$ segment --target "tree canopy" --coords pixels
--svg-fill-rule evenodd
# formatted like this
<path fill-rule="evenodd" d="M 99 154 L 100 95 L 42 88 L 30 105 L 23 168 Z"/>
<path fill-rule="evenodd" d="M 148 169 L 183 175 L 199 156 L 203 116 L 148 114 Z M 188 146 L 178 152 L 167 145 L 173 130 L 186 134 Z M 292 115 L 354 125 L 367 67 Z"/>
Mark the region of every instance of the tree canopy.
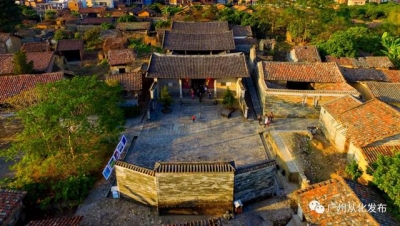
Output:
<path fill-rule="evenodd" d="M 64 80 L 49 84 L 38 86 L 34 91 L 37 100 L 30 107 L 20 110 L 17 114 L 24 126 L 23 132 L 18 135 L 11 148 L 1 154 L 12 160 L 17 156 L 22 154 L 23 158 L 12 167 L 16 174 L 16 187 L 31 183 L 44 182 L 50 179 L 54 181 L 62 180 L 72 176 L 79 176 L 91 174 L 98 171 L 104 163 L 105 155 L 112 153 L 106 146 L 111 142 L 115 142 L 123 126 L 123 113 L 117 104 L 121 101 L 121 87 L 112 87 L 92 76 L 87 77 L 76 77 L 71 80 Z"/>
<path fill-rule="evenodd" d="M 14 0 L 1 0 L 0 3 L 0 32 L 13 32 L 15 29 L 17 25 L 21 23 L 22 19 L 21 9 L 16 5 Z"/>
<path fill-rule="evenodd" d="M 29 74 L 33 72 L 34 64 L 33 66 L 33 61 L 28 62 L 25 52 L 21 51 L 17 51 L 13 56 L 13 60 L 12 61 L 14 65 L 13 72 L 15 74 Z"/>
<path fill-rule="evenodd" d="M 385 192 L 390 199 L 389 201 L 394 205 L 395 212 L 400 216 L 400 170 L 399 172 L 400 166 L 400 153 L 398 153 L 393 157 L 380 155 L 375 163 L 373 167 L 375 170 L 373 174 L 373 183 L 381 190 Z"/>

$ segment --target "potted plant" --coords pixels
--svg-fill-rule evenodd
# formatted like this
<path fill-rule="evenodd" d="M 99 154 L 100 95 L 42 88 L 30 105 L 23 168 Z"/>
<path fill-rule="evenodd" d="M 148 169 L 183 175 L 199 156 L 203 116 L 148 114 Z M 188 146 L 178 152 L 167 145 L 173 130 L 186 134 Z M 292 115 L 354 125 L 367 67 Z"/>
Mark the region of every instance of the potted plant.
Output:
<path fill-rule="evenodd" d="M 167 86 L 165 86 L 161 89 L 161 93 L 160 102 L 161 103 L 163 107 L 162 112 L 165 113 L 169 113 L 171 112 L 170 105 L 171 105 L 173 101 L 172 98 L 169 93 Z"/>
<path fill-rule="evenodd" d="M 237 100 L 236 99 L 231 91 L 228 87 L 224 94 L 222 103 L 226 109 L 222 111 L 221 115 L 225 117 L 229 118 L 233 112 L 234 112 Z"/>

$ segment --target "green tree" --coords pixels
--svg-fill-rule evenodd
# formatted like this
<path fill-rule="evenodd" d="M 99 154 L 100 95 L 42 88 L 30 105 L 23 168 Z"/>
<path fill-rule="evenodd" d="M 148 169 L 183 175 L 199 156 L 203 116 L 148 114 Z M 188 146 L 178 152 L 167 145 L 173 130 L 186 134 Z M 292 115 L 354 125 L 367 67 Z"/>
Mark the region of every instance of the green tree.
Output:
<path fill-rule="evenodd" d="M 363 172 L 359 167 L 356 161 L 354 159 L 351 163 L 346 166 L 345 171 L 346 173 L 350 175 L 352 180 L 357 181 L 359 177 L 361 177 L 363 173 Z"/>
<path fill-rule="evenodd" d="M 399 151 L 396 155 L 392 156 L 393 157 L 380 155 L 377 160 L 374 164 L 373 167 L 375 170 L 373 174 L 373 182 L 378 188 L 386 193 L 397 209 L 397 214 L 400 215 L 400 170 L 399 172 L 400 166 L 400 152 Z"/>
<path fill-rule="evenodd" d="M 53 10 L 46 10 L 45 13 L 45 20 L 54 20 L 57 12 Z"/>
<path fill-rule="evenodd" d="M 182 7 L 176 6 L 167 6 L 162 9 L 162 14 L 165 15 L 169 16 L 173 16 L 177 13 L 181 11 L 182 11 Z"/>
<path fill-rule="evenodd" d="M 29 74 L 33 72 L 34 64 L 33 66 L 33 61 L 28 62 L 26 54 L 22 51 L 18 51 L 13 55 L 13 59 L 12 61 L 14 65 L 13 73 L 16 74 Z"/>
<path fill-rule="evenodd" d="M 164 108 L 165 109 L 169 109 L 170 105 L 172 104 L 173 100 L 169 93 L 168 88 L 169 87 L 165 86 L 161 89 L 160 97 L 160 101 L 162 104 Z"/>
<path fill-rule="evenodd" d="M 21 13 L 21 9 L 16 5 L 14 0 L 1 0 L 0 3 L 0 32 L 13 32 L 18 24 L 20 24 L 22 20 Z"/>
<path fill-rule="evenodd" d="M 228 87 L 225 92 L 223 97 L 223 101 L 222 102 L 225 107 L 232 110 L 234 109 L 236 102 L 237 101 L 233 94 L 229 88 L 230 87 Z"/>
<path fill-rule="evenodd" d="M 118 105 L 121 101 L 121 87 L 109 87 L 105 82 L 99 80 L 94 76 L 87 76 L 83 77 L 76 77 L 71 80 L 63 80 L 37 87 L 34 91 L 38 101 L 32 105 L 19 111 L 17 115 L 21 120 L 24 126 L 24 130 L 17 137 L 11 148 L 0 154 L 10 159 L 15 159 L 17 155 L 23 155 L 22 159 L 12 167 L 16 174 L 15 186 L 21 187 L 27 184 L 63 180 L 73 176 L 81 176 L 96 173 L 103 166 L 105 158 L 110 154 L 109 145 L 115 142 L 123 127 L 123 114 Z"/>
<path fill-rule="evenodd" d="M 400 66 L 400 38 L 397 37 L 397 38 L 393 36 L 386 32 L 382 35 L 382 37 L 381 42 L 384 48 L 386 48 L 381 51 L 398 67 Z"/>
<path fill-rule="evenodd" d="M 60 40 L 67 39 L 71 38 L 71 36 L 70 32 L 62 29 L 57 29 L 59 30 L 56 30 L 53 38 L 55 38 L 53 39 L 57 41 Z"/>
<path fill-rule="evenodd" d="M 40 18 L 36 11 L 33 8 L 25 6 L 21 6 L 22 12 L 22 14 L 26 19 L 31 20 L 37 20 L 37 22 Z"/>
<path fill-rule="evenodd" d="M 171 27 L 171 20 L 167 19 L 169 20 L 158 20 L 155 24 L 155 28 L 167 28 Z"/>
<path fill-rule="evenodd" d="M 92 47 L 100 43 L 101 43 L 100 37 L 100 33 L 102 29 L 103 28 L 97 27 L 90 29 L 85 32 L 83 36 L 84 41 L 88 44 L 89 47 Z"/>
<path fill-rule="evenodd" d="M 129 15 L 125 15 L 120 17 L 117 19 L 117 22 L 137 22 L 137 20 L 135 16 Z"/>
<path fill-rule="evenodd" d="M 103 23 L 100 25 L 103 30 L 115 29 L 114 28 L 114 26 L 110 23 Z"/>

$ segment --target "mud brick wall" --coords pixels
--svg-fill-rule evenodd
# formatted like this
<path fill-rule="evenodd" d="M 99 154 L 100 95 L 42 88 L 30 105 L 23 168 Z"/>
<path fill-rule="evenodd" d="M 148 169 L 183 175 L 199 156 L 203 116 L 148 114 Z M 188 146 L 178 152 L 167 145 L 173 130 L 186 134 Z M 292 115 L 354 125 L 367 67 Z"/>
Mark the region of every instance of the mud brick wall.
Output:
<path fill-rule="evenodd" d="M 159 209 L 160 213 L 202 214 L 223 214 L 227 211 L 233 211 L 234 173 L 235 172 L 231 172 L 199 172 L 177 173 L 156 173 Z"/>
<path fill-rule="evenodd" d="M 313 97 L 311 96 L 307 97 L 306 105 L 302 107 L 302 103 L 303 97 L 301 96 L 287 95 L 281 94 L 283 95 L 275 95 L 265 94 L 265 98 L 266 103 L 264 105 L 264 112 L 268 113 L 272 111 L 276 117 L 283 118 L 290 118 L 294 117 L 307 118 L 318 118 L 319 114 L 319 109 L 314 108 L 313 103 Z M 338 98 L 334 96 L 333 97 L 329 96 L 321 96 L 318 102 L 320 106 L 321 105 L 331 100 Z"/>
<path fill-rule="evenodd" d="M 123 162 L 117 161 L 115 168 L 116 177 L 119 190 L 121 196 L 131 198 L 138 202 L 148 205 L 153 206 L 157 206 L 157 198 L 156 181 L 154 171 Z"/>
<path fill-rule="evenodd" d="M 240 199 L 243 203 L 255 201 L 264 198 L 272 196 L 275 192 L 275 183 L 276 167 L 276 163 L 273 159 L 259 164 L 251 165 L 247 167 L 237 169 L 235 177 L 235 189 L 234 200 L 238 200 Z"/>

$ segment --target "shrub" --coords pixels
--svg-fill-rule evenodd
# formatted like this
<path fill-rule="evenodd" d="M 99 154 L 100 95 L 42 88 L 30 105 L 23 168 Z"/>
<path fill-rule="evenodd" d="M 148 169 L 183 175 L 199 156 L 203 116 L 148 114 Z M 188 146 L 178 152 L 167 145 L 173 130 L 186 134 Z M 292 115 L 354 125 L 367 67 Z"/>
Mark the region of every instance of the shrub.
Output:
<path fill-rule="evenodd" d="M 357 181 L 359 177 L 361 177 L 363 173 L 362 169 L 360 168 L 355 160 L 354 159 L 351 163 L 346 166 L 345 171 L 346 173 L 350 175 L 352 180 Z"/>
<path fill-rule="evenodd" d="M 230 87 L 228 87 L 224 94 L 222 103 L 223 103 L 226 108 L 233 110 L 237 100 L 236 99 L 233 95 L 233 94 L 229 88 Z"/>
<path fill-rule="evenodd" d="M 164 108 L 167 109 L 169 108 L 173 101 L 172 98 L 169 93 L 168 88 L 167 86 L 164 86 L 161 91 L 161 96 L 160 101 L 163 105 Z"/>

